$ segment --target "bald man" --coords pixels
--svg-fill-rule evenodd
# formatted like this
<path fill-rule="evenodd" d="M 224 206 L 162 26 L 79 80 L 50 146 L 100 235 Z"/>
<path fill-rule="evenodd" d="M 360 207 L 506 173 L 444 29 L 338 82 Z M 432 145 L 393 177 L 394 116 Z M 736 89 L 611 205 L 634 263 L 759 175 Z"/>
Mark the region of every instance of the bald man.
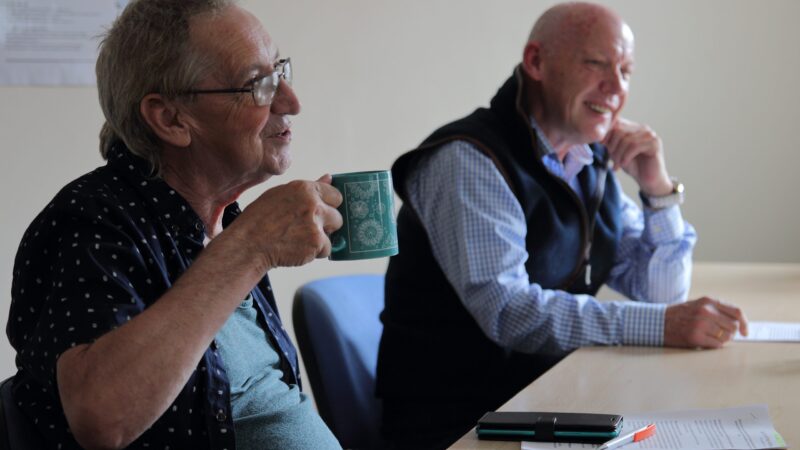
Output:
<path fill-rule="evenodd" d="M 484 412 L 496 409 L 570 351 L 588 345 L 638 345 L 716 348 L 725 344 L 738 329 L 746 334 L 746 320 L 738 308 L 706 297 L 686 303 L 690 283 L 691 255 L 696 239 L 695 230 L 681 217 L 682 185 L 666 171 L 662 141 L 650 127 L 620 117 L 633 68 L 634 38 L 631 29 L 612 11 L 595 4 L 573 3 L 553 6 L 535 23 L 520 63 L 489 105 L 436 131 L 416 149 L 400 157 L 392 169 L 396 190 L 404 202 L 397 221 L 402 252 L 390 260 L 386 281 L 386 304 L 382 319 L 385 327 L 379 354 L 377 390 L 384 403 L 383 432 L 389 442 L 399 448 L 443 448 L 470 429 Z M 622 192 L 616 176 L 621 171 L 638 182 L 643 210 Z M 600 302 L 593 297 L 604 283 L 634 301 Z"/>

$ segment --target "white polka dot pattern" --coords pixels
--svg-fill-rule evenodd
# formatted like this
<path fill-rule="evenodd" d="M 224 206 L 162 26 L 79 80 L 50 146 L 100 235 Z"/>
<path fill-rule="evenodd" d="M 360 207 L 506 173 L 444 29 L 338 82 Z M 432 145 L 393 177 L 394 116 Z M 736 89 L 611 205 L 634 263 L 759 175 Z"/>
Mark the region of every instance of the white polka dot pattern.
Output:
<path fill-rule="evenodd" d="M 68 429 L 58 398 L 55 379 L 56 359 L 66 350 L 79 344 L 92 342 L 105 333 L 124 324 L 157 300 L 201 253 L 204 233 L 202 223 L 184 200 L 162 180 L 150 177 L 147 163 L 118 147 L 110 151 L 108 164 L 74 181 L 61 190 L 54 199 L 34 220 L 24 235 L 15 262 L 12 286 L 12 300 L 8 330 L 9 340 L 17 351 L 16 399 L 30 417 L 36 417 L 42 435 L 52 448 L 74 449 L 78 448 Z M 222 430 L 234 429 L 230 413 L 220 423 L 216 410 L 230 410 L 230 390 L 223 362 L 210 347 L 178 397 L 161 418 L 128 448 L 218 449 L 235 447 L 233 434 Z M 269 314 L 268 332 L 289 356 L 282 361 L 290 382 L 298 382 L 296 352 L 285 332 L 275 309 L 269 281 L 266 277 L 258 284 L 258 305 L 265 317 Z M 231 204 L 222 222 L 226 225 L 238 215 L 238 205 Z"/>

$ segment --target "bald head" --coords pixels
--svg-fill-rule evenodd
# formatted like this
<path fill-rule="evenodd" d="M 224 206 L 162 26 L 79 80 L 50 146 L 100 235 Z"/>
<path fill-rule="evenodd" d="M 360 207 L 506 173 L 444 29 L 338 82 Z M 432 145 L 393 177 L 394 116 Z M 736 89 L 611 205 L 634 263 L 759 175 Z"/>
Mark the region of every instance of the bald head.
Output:
<path fill-rule="evenodd" d="M 603 6 L 591 3 L 581 2 L 570 2 L 556 5 L 545 11 L 535 23 L 529 37 L 529 42 L 534 41 L 540 43 L 543 51 L 548 53 L 570 49 L 581 45 L 600 29 L 612 29 L 621 30 L 626 41 L 633 42 L 633 32 L 615 12 Z"/>
<path fill-rule="evenodd" d="M 603 6 L 582 2 L 558 4 L 545 12 L 535 24 L 523 52 L 523 59 L 520 65 L 525 78 L 528 112 L 533 115 L 543 132 L 558 151 L 568 149 L 570 145 L 584 144 L 601 140 L 606 135 L 625 104 L 634 57 L 632 32 L 617 14 Z"/>

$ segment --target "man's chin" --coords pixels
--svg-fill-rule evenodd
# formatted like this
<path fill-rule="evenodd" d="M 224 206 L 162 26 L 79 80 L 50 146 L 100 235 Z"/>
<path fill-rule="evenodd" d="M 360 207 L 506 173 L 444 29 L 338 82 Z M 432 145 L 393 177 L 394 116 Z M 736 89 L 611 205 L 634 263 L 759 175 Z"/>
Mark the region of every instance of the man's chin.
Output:
<path fill-rule="evenodd" d="M 287 150 L 287 155 L 282 155 L 279 158 L 274 160 L 268 169 L 268 173 L 271 175 L 277 175 L 275 176 L 283 175 L 289 168 L 291 166 L 292 160 Z"/>
<path fill-rule="evenodd" d="M 584 133 L 584 140 L 587 144 L 589 143 L 602 142 L 611 129 L 610 124 L 606 125 L 593 127 Z"/>
<path fill-rule="evenodd" d="M 269 176 L 276 175 L 282 175 L 288 170 L 292 162 L 289 142 L 281 145 L 266 145 L 263 150 L 264 150 L 263 160 L 261 166 L 263 171 L 267 173 Z"/>

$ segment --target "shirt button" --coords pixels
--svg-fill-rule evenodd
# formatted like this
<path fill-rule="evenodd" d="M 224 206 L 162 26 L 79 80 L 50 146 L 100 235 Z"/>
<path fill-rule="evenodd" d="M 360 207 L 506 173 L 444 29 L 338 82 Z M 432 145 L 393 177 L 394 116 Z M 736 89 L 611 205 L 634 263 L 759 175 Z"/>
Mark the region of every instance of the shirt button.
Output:
<path fill-rule="evenodd" d="M 223 422 L 225 421 L 227 417 L 224 413 L 224 412 L 221 411 L 217 413 L 216 418 L 218 422 Z"/>
<path fill-rule="evenodd" d="M 202 231 L 203 227 L 201 223 L 199 222 L 195 222 L 194 226 L 197 231 Z"/>

